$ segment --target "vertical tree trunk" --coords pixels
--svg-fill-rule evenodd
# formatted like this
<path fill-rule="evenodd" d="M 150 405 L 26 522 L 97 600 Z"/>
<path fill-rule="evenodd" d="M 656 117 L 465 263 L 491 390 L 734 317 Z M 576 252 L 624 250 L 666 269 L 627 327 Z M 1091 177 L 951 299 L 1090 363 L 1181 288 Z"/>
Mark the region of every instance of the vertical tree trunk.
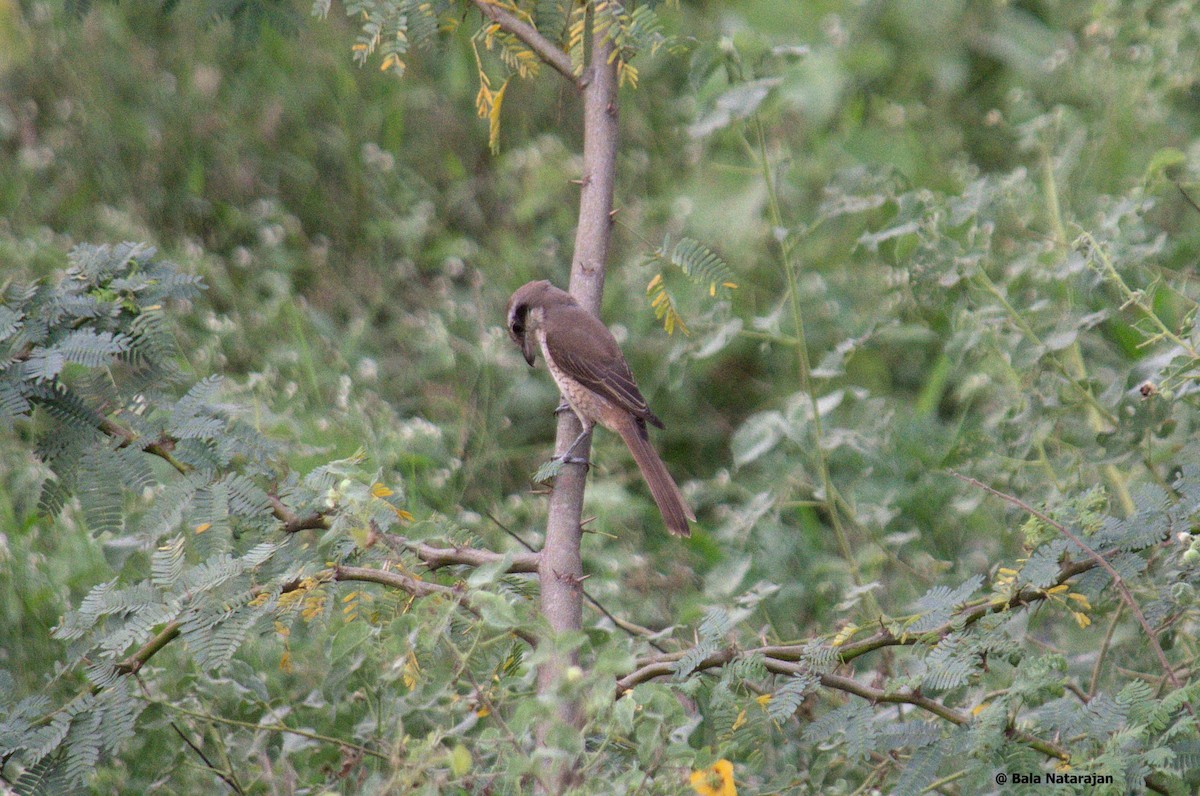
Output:
<path fill-rule="evenodd" d="M 613 47 L 594 26 L 590 63 L 583 90 L 584 118 L 583 167 L 579 216 L 569 290 L 583 307 L 599 317 L 611 232 L 618 132 L 616 65 L 608 62 Z M 585 467 L 566 465 L 558 475 L 549 502 L 547 530 L 539 567 L 541 610 L 555 634 L 580 629 L 582 606 L 581 520 L 586 473 Z M 565 669 L 576 662 L 573 657 L 559 656 L 542 665 L 538 673 L 539 694 L 554 691 Z M 544 786 L 555 794 L 564 792 L 576 777 L 574 761 L 558 766 L 543 779 Z M 573 411 L 559 414 L 555 451 L 562 451 L 579 433 L 580 427 Z M 569 724 L 578 723 L 578 705 L 564 701 L 558 706 L 558 719 Z M 589 455 L 590 439 L 577 450 L 577 456 Z"/>

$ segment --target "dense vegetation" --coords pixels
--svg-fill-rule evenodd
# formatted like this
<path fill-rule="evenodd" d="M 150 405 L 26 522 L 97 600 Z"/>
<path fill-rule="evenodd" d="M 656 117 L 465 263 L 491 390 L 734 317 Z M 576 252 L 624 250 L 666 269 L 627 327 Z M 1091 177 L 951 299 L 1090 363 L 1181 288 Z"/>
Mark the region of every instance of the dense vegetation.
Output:
<path fill-rule="evenodd" d="M 665 429 L 653 439 L 700 517 L 689 542 L 669 538 L 619 439 L 598 432 L 586 497 L 584 629 L 549 642 L 529 564 L 543 540 L 546 489 L 532 478 L 551 451 L 557 394 L 544 369 L 529 371 L 502 329 L 506 296 L 532 277 L 566 284 L 580 188 L 579 93 L 512 38 L 491 30 L 471 2 L 387 0 L 326 7 L 267 0 L 203 5 L 139 3 L 0 3 L 0 782 L 20 793 L 318 793 L 521 793 L 544 787 L 546 767 L 573 760 L 581 793 L 914 793 L 1051 792 L 1047 781 L 1000 785 L 999 775 L 1062 775 L 1061 793 L 1193 792 L 1200 784 L 1196 589 L 1200 582 L 1198 421 L 1200 174 L 1200 8 L 1189 2 L 648 2 L 610 24 L 624 37 L 614 237 L 604 311 Z M 589 54 L 579 31 L 623 5 L 521 1 L 520 12 L 580 62 Z M 550 692 L 536 688 L 535 668 L 565 650 L 580 656 Z M 554 720 L 566 703 L 578 706 L 578 721 Z"/>

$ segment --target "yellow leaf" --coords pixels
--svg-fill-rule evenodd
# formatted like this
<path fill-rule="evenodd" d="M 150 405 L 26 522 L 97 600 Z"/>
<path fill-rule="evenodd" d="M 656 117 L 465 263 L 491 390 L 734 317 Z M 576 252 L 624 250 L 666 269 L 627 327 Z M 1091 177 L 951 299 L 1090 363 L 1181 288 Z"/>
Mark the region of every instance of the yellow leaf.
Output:
<path fill-rule="evenodd" d="M 737 283 L 727 281 L 722 283 L 722 286 L 729 289 L 737 289 L 738 287 Z"/>
<path fill-rule="evenodd" d="M 646 289 L 647 294 L 651 293 L 662 281 L 662 274 L 658 272 L 653 278 L 648 285 Z"/>
<path fill-rule="evenodd" d="M 855 624 L 849 624 L 840 631 L 838 633 L 831 642 L 832 646 L 837 647 L 843 644 L 857 632 L 858 628 Z"/>
<path fill-rule="evenodd" d="M 1016 570 L 1009 568 L 1002 567 L 998 569 L 999 574 L 1015 577 L 1018 573 Z"/>
<path fill-rule="evenodd" d="M 1091 623 L 1090 618 L 1085 614 L 1081 612 L 1072 612 L 1075 619 L 1080 628 L 1087 628 Z"/>
<path fill-rule="evenodd" d="M 731 727 L 731 731 L 736 731 L 746 724 L 746 710 L 742 709 L 733 723 Z"/>
<path fill-rule="evenodd" d="M 710 768 L 693 771 L 690 777 L 690 784 L 694 791 L 702 796 L 738 796 L 733 776 L 733 766 L 731 762 L 725 759 L 720 759 Z"/>
<path fill-rule="evenodd" d="M 971 716 L 977 716 L 985 710 L 990 704 L 989 702 L 983 702 L 976 706 L 971 710 Z"/>
<path fill-rule="evenodd" d="M 627 84 L 632 88 L 636 89 L 638 85 L 639 74 L 637 68 L 622 59 L 618 66 L 619 86 L 623 86 Z"/>
<path fill-rule="evenodd" d="M 205 522 L 195 527 L 195 534 L 201 534 L 205 532 L 211 528 L 213 524 Z"/>
<path fill-rule="evenodd" d="M 395 492 L 381 482 L 376 482 L 371 489 L 371 493 L 374 497 L 381 498 L 385 498 L 393 495 Z"/>
<path fill-rule="evenodd" d="M 1056 594 L 1068 590 L 1069 586 L 1066 584 L 1060 584 L 1051 588 L 1046 591 L 1047 594 Z"/>
<path fill-rule="evenodd" d="M 287 673 L 291 673 L 293 669 L 291 662 L 290 650 L 285 648 L 282 656 L 281 657 L 279 667 L 282 672 Z"/>
<path fill-rule="evenodd" d="M 1068 598 L 1076 601 L 1084 610 L 1090 610 L 1091 606 L 1089 601 L 1084 595 L 1076 593 L 1072 593 L 1067 595 Z"/>
<path fill-rule="evenodd" d="M 407 688 L 411 689 L 417 684 L 420 673 L 420 666 L 415 656 L 411 652 L 406 659 L 402 675 L 403 682 Z"/>
<path fill-rule="evenodd" d="M 478 718 L 483 718 L 490 715 L 490 708 L 486 706 L 481 706 L 475 711 Z"/>
<path fill-rule="evenodd" d="M 762 707 L 766 708 L 770 702 L 772 698 L 773 694 L 764 694 L 758 697 L 754 700 Z"/>
<path fill-rule="evenodd" d="M 493 154 L 499 153 L 500 121 L 502 104 L 509 80 L 505 80 L 504 84 L 493 95 L 490 109 L 487 115 L 489 123 L 489 147 Z"/>
<path fill-rule="evenodd" d="M 310 593 L 304 600 L 304 607 L 301 612 L 302 618 L 306 621 L 311 621 L 319 616 L 324 612 L 325 602 L 325 596 L 318 592 L 316 593 Z"/>

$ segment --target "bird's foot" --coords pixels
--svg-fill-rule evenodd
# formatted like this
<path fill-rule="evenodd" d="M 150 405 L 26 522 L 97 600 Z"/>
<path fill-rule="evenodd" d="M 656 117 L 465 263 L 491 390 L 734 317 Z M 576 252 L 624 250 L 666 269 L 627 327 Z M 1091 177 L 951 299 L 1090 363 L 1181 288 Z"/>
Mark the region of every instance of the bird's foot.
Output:
<path fill-rule="evenodd" d="M 554 412 L 555 415 L 559 415 L 563 413 L 568 411 L 572 411 L 572 409 L 568 402 L 564 398 L 555 409 Z"/>
<path fill-rule="evenodd" d="M 564 454 L 554 457 L 554 461 L 557 461 L 565 465 L 568 464 L 574 464 L 581 465 L 586 469 L 590 469 L 590 462 L 588 458 Z"/>

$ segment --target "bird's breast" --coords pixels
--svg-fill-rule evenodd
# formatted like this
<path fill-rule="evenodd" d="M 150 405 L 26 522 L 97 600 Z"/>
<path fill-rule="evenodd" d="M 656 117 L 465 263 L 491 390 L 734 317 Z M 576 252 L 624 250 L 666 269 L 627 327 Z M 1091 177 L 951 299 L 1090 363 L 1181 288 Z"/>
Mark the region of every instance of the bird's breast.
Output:
<path fill-rule="evenodd" d="M 538 328 L 537 337 L 544 361 L 563 397 L 575 412 L 576 414 L 593 422 L 598 422 L 609 427 L 608 416 L 615 409 L 610 402 L 570 376 L 555 362 L 548 348 L 544 329 Z"/>

